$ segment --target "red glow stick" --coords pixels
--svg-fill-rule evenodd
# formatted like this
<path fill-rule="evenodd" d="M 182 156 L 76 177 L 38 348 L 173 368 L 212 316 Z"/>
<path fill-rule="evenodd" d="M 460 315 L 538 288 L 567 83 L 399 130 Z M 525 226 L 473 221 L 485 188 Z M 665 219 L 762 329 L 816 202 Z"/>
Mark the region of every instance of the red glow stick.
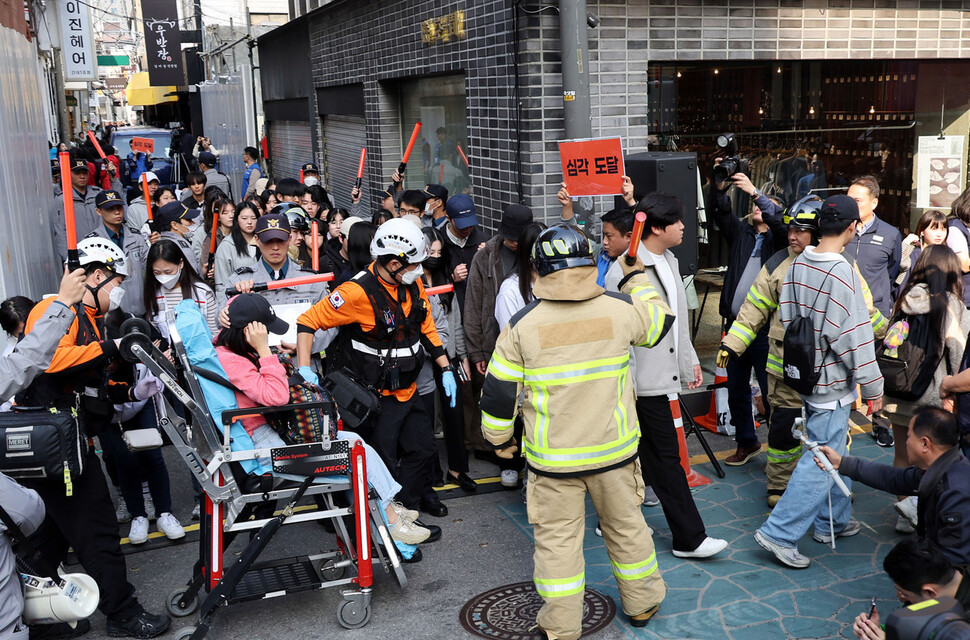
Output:
<path fill-rule="evenodd" d="M 408 144 L 404 154 L 402 158 L 402 164 L 407 164 L 409 157 L 416 142 L 422 125 L 420 122 L 417 122 L 414 128 Z"/>
<path fill-rule="evenodd" d="M 87 134 L 90 140 L 93 144 L 95 148 L 102 160 L 106 160 L 106 155 L 103 150 L 95 136 L 93 132 L 89 130 Z"/>
<path fill-rule="evenodd" d="M 454 284 L 445 284 L 447 285 L 442 285 L 425 289 L 425 293 L 430 296 L 439 294 L 453 292 L 454 290 Z"/>
<path fill-rule="evenodd" d="M 466 168 L 470 168 L 469 161 L 467 156 L 460 144 L 457 144 L 457 149 L 460 156 L 466 165 Z"/>
<path fill-rule="evenodd" d="M 144 172 L 141 177 L 143 197 L 145 201 L 148 221 L 153 223 L 153 215 L 147 175 Z"/>
<path fill-rule="evenodd" d="M 631 265 L 635 262 L 643 233 L 645 228 L 646 216 L 645 212 L 638 212 L 635 217 L 635 221 L 632 234 L 631 242 L 626 260 Z"/>
<path fill-rule="evenodd" d="M 286 288 L 332 281 L 335 277 L 333 273 L 325 273 L 314 275 L 275 281 L 268 283 L 255 283 L 250 291 L 257 292 Z M 234 287 L 226 288 L 226 295 L 230 297 L 240 293 Z"/>
<path fill-rule="evenodd" d="M 314 272 L 319 272 L 319 245 L 318 222 L 314 220 L 311 224 L 311 267 Z"/>
<path fill-rule="evenodd" d="M 367 151 L 366 148 L 362 148 L 360 158 L 358 170 L 355 184 L 355 188 L 359 190 L 361 189 L 363 172 L 364 168 L 366 155 Z"/>
<path fill-rule="evenodd" d="M 68 264 L 69 271 L 73 271 L 80 268 L 79 256 L 77 246 L 74 203 L 73 198 L 73 186 L 71 178 L 70 157 L 69 152 L 58 152 L 63 197 Z"/>
<path fill-rule="evenodd" d="M 213 211 L 213 224 L 212 231 L 210 239 L 210 258 L 209 256 L 210 263 L 213 258 L 216 249 L 217 235 L 220 223 L 219 218 L 219 214 Z"/>

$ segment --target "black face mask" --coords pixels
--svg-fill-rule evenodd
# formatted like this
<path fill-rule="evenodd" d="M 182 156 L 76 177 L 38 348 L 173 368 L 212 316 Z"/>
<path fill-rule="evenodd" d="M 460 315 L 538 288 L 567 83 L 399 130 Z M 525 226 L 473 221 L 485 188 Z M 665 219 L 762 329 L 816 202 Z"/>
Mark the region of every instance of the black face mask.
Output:
<path fill-rule="evenodd" d="M 442 264 L 442 259 L 439 257 L 428 257 L 423 262 L 423 266 L 427 269 L 432 271 L 440 268 Z"/>

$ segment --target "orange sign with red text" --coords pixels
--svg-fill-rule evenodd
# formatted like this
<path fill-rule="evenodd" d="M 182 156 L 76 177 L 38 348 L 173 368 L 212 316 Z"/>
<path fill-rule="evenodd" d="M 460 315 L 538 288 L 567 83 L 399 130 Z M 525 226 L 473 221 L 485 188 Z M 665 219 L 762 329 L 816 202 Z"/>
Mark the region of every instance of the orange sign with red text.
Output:
<path fill-rule="evenodd" d="M 135 153 L 141 153 L 152 154 L 154 150 L 154 145 L 155 141 L 151 138 L 133 137 L 131 141 L 131 150 Z"/>
<path fill-rule="evenodd" d="M 563 178 L 570 196 L 597 196 L 622 195 L 624 168 L 621 138 L 596 139 L 564 141 L 559 143 Z"/>

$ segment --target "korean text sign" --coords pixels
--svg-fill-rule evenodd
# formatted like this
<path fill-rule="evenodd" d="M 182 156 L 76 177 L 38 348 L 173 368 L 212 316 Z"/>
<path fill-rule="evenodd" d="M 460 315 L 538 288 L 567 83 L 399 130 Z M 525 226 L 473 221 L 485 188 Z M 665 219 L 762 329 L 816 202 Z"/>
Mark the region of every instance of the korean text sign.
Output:
<path fill-rule="evenodd" d="M 176 0 L 141 0 L 144 22 L 146 54 L 150 86 L 182 86 L 185 82 L 182 62 L 181 41 Z"/>
<path fill-rule="evenodd" d="M 98 79 L 97 73 L 96 60 L 88 6 L 75 0 L 62 0 L 59 6 L 62 46 L 64 61 L 64 75 L 66 81 L 92 81 Z"/>
<path fill-rule="evenodd" d="M 154 153 L 154 139 L 150 138 L 133 137 L 130 144 L 132 152 L 138 153 L 138 152 L 150 154 Z"/>
<path fill-rule="evenodd" d="M 620 138 L 596 139 L 564 141 L 559 143 L 563 177 L 571 197 L 590 196 L 621 195 L 624 171 L 622 144 Z"/>

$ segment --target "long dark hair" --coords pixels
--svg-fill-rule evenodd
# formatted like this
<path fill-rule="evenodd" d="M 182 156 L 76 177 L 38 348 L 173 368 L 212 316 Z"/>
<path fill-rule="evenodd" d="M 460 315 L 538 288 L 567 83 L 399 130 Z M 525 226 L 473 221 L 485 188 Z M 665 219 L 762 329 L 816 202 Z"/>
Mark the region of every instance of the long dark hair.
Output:
<path fill-rule="evenodd" d="M 218 214 L 214 213 L 220 211 L 225 204 L 233 204 L 229 198 L 223 194 L 221 191 L 214 191 L 206 196 L 203 211 L 204 229 L 207 235 L 211 233 L 214 219 Z"/>
<path fill-rule="evenodd" d="M 917 285 L 926 284 L 930 298 L 930 326 L 939 338 L 938 349 L 945 339 L 948 304 L 948 293 L 953 295 L 962 302 L 963 294 L 962 269 L 956 254 L 946 245 L 927 245 L 922 251 L 912 270 L 908 280 L 893 305 L 892 318 L 896 319 L 901 313 L 902 305 L 909 292 Z"/>
<path fill-rule="evenodd" d="M 533 269 L 531 257 L 533 247 L 540 233 L 546 229 L 546 225 L 540 222 L 531 222 L 520 233 L 516 255 L 516 270 L 519 280 L 519 289 L 521 297 L 526 304 L 535 299 L 532 291 Z"/>
<path fill-rule="evenodd" d="M 239 204 L 236 210 L 230 234 L 232 241 L 237 253 L 241 257 L 249 257 L 250 246 L 245 237 L 239 225 L 239 219 L 242 212 L 247 210 L 253 212 L 258 219 L 261 215 L 257 206 L 253 203 L 247 200 Z"/>
<path fill-rule="evenodd" d="M 321 220 L 327 217 L 327 213 L 332 209 L 329 200 L 327 192 L 321 185 L 314 185 L 313 186 L 305 187 L 306 193 L 310 198 L 314 202 L 320 207 L 318 213 L 317 218 Z"/>
<path fill-rule="evenodd" d="M 951 216 L 962 221 L 966 227 L 970 227 L 970 188 L 967 188 L 951 203 Z"/>
<path fill-rule="evenodd" d="M 383 210 L 376 211 L 372 216 L 371 223 L 376 226 L 378 226 L 389 220 L 393 218 L 393 216 L 390 212 Z"/>
<path fill-rule="evenodd" d="M 157 315 L 159 311 L 157 296 L 161 286 L 154 276 L 152 266 L 157 260 L 164 260 L 173 264 L 182 263 L 181 273 L 178 283 L 180 287 L 183 299 L 193 299 L 195 294 L 195 287 L 200 284 L 205 286 L 191 265 L 186 262 L 183 252 L 175 242 L 163 238 L 151 246 L 147 256 L 144 283 L 144 300 L 152 316 Z"/>
<path fill-rule="evenodd" d="M 434 287 L 451 284 L 453 279 L 446 263 L 444 252 L 446 246 L 442 233 L 433 227 L 422 227 L 422 231 L 425 236 L 428 248 L 436 241 L 440 243 L 442 247 L 442 255 L 437 269 L 430 269 L 425 265 L 423 268 L 428 276 L 432 287 Z M 443 307 L 450 311 L 454 298 L 454 292 L 450 292 L 437 295 Z"/>
<path fill-rule="evenodd" d="M 370 250 L 370 245 L 377 230 L 377 225 L 363 221 L 352 225 L 348 238 L 348 244 L 347 248 L 348 260 L 351 271 L 356 273 L 366 268 L 373 260 Z"/>
<path fill-rule="evenodd" d="M 259 359 L 256 351 L 245 338 L 245 328 L 224 328 L 220 331 L 215 340 L 215 345 L 225 347 L 237 355 L 244 356 L 259 369 Z"/>

